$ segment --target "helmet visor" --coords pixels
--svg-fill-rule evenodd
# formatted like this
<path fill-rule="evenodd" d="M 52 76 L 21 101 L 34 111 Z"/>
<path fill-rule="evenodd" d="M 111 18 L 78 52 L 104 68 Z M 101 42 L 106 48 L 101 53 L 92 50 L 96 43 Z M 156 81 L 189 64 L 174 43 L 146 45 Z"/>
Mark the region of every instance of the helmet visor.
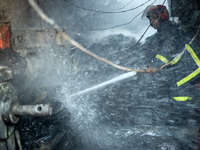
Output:
<path fill-rule="evenodd" d="M 147 6 L 142 15 L 141 19 L 144 20 L 148 20 L 147 16 L 148 16 L 153 13 L 156 12 L 157 8 L 155 5 L 151 5 Z"/>

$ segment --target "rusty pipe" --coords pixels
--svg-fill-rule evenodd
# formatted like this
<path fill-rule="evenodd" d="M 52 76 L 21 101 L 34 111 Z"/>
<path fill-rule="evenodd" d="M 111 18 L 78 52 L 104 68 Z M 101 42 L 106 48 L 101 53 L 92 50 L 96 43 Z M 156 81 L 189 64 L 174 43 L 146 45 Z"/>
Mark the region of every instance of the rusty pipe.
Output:
<path fill-rule="evenodd" d="M 35 116 L 50 116 L 52 113 L 52 107 L 51 109 L 50 105 L 46 104 L 40 104 L 36 105 L 14 105 L 12 111 L 13 115 L 17 117 L 22 116 L 28 115 Z"/>
<path fill-rule="evenodd" d="M 17 101 L 18 100 L 8 99 L 5 101 L 0 101 L 0 113 L 4 122 L 7 124 L 16 124 L 18 121 L 20 116 L 30 115 L 33 116 L 50 116 L 52 113 L 52 108 L 49 104 L 45 104 L 29 105 L 19 105 Z"/>

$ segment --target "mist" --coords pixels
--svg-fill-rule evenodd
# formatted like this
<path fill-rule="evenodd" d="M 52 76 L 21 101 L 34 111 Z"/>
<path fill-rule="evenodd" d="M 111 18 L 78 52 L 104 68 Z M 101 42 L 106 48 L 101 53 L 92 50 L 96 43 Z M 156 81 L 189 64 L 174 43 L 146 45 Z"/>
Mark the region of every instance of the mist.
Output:
<path fill-rule="evenodd" d="M 112 66 L 87 54 L 74 45 L 62 37 L 58 30 L 41 18 L 27 0 L 4 0 L 0 4 L 0 8 L 7 10 L 7 18 L 11 23 L 11 39 L 12 47 L 17 56 L 22 58 L 26 64 L 26 68 L 23 68 L 23 76 L 18 75 L 16 79 L 23 81 L 19 87 L 19 83 L 12 82 L 17 88 L 19 101 L 24 104 L 47 103 L 54 107 L 52 117 L 46 119 L 30 118 L 28 122 L 22 120 L 17 127 L 20 131 L 22 135 L 29 135 L 29 141 L 27 142 L 26 136 L 21 136 L 23 145 L 27 149 L 36 149 L 48 145 L 55 144 L 48 149 L 64 150 L 62 149 L 70 150 L 74 149 L 81 150 L 115 150 L 146 149 L 172 149 L 192 148 L 195 143 L 198 132 L 198 113 L 200 112 L 195 109 L 198 102 L 189 102 L 185 105 L 176 103 L 168 98 L 169 88 L 165 83 L 166 77 L 162 77 L 163 74 L 159 72 L 157 76 L 165 81 L 154 82 L 155 76 L 151 74 L 144 74 L 132 72 L 130 73 Z M 142 12 L 147 6 L 153 4 L 162 4 L 164 0 L 151 1 L 143 0 L 138 1 L 132 0 L 87 0 L 83 1 L 77 0 L 38 0 L 37 3 L 41 10 L 59 26 L 61 31 L 92 52 L 118 65 L 130 68 L 146 70 L 150 58 L 154 51 L 149 51 L 152 45 L 156 50 L 168 48 L 169 43 L 161 47 L 156 46 L 157 41 L 148 41 L 146 45 L 142 48 L 146 38 L 154 34 L 156 30 L 150 27 L 142 39 L 137 43 L 149 25 L 149 20 L 145 21 L 141 19 Z M 19 35 L 22 39 L 21 43 L 18 39 Z M 169 7 L 166 0 L 165 6 Z M 41 127 L 45 132 L 40 132 Z M 17 72 L 13 66 L 13 71 Z M 58 139 L 58 135 L 63 135 L 59 138 Z M 114 12 L 125 11 L 121 13 Z M 192 109 L 186 109 L 191 106 Z M 15 64 L 20 64 L 20 61 Z"/>

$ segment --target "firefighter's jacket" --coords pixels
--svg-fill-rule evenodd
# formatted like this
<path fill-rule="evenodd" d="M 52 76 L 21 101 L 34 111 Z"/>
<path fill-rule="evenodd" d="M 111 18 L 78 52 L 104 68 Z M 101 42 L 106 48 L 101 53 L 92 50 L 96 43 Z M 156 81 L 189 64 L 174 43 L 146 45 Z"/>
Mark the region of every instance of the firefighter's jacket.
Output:
<path fill-rule="evenodd" d="M 155 69 L 160 67 L 168 63 L 174 59 L 173 63 L 167 66 L 163 69 L 157 72 L 153 75 L 150 75 L 153 82 L 157 82 L 153 84 L 165 83 L 165 87 L 164 91 L 159 87 L 157 88 L 167 95 L 169 95 L 169 91 L 172 98 L 177 101 L 182 101 L 191 100 L 193 96 L 193 91 L 194 85 L 190 84 L 200 76 L 200 51 L 198 45 L 194 41 L 190 46 L 189 43 L 193 37 L 190 37 L 174 23 L 170 21 L 165 21 L 157 31 L 157 33 L 146 39 L 146 43 L 142 46 L 148 52 L 146 58 L 150 58 L 146 62 Z M 181 57 L 178 55 L 183 52 Z M 167 85 L 170 90 L 167 90 Z"/>

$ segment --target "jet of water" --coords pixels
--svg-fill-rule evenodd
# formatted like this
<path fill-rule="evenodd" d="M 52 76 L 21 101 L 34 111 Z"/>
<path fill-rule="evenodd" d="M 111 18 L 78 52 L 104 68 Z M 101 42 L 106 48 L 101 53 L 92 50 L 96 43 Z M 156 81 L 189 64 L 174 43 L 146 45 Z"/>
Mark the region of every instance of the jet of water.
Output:
<path fill-rule="evenodd" d="M 100 84 L 84 90 L 74 94 L 73 94 L 68 97 L 73 97 L 87 92 L 97 89 L 112 83 L 125 79 L 133 76 L 136 75 L 136 72 L 132 71 L 133 72 L 126 73 L 119 76 L 108 81 L 104 82 Z"/>

